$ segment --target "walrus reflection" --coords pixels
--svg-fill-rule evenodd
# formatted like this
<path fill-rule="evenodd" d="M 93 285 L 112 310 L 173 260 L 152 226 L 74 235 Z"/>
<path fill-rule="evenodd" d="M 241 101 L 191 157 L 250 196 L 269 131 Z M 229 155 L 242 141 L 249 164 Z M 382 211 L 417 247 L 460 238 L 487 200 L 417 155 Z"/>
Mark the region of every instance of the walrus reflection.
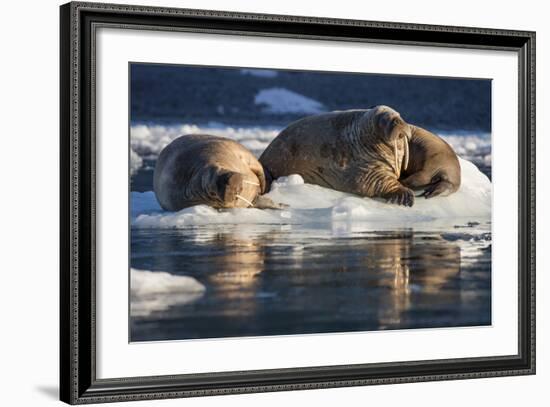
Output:
<path fill-rule="evenodd" d="M 213 270 L 216 270 L 209 279 L 212 284 L 222 286 L 232 294 L 229 295 L 240 295 L 250 288 L 255 286 L 257 280 L 256 276 L 262 272 L 265 255 L 262 245 L 255 239 L 247 239 L 237 238 L 229 234 L 220 234 L 214 243 L 224 248 L 223 255 L 213 257 Z"/>
<path fill-rule="evenodd" d="M 217 295 L 226 300 L 231 300 L 231 307 L 222 311 L 226 314 L 248 315 L 253 313 L 257 306 L 258 299 L 264 289 L 262 279 L 262 274 L 265 268 L 265 262 L 276 254 L 271 245 L 278 239 L 281 232 L 271 226 L 258 233 L 251 234 L 241 233 L 235 230 L 219 233 L 212 237 L 210 243 L 224 250 L 210 257 L 212 273 L 210 273 L 207 281 L 208 285 Z"/>
<path fill-rule="evenodd" d="M 290 234 L 292 230 L 265 225 L 269 226 L 260 233 L 248 235 L 234 231 L 213 234 L 208 242 L 224 249 L 222 254 L 211 257 L 215 272 L 209 279 L 213 284 L 232 290 L 237 290 L 257 287 L 260 275 L 265 268 L 265 261 L 271 262 L 271 267 L 276 262 L 284 250 L 285 268 L 292 268 L 294 262 L 287 261 L 288 251 L 292 252 L 294 260 L 299 263 L 296 267 L 301 267 L 303 246 L 299 245 L 286 245 L 279 243 L 284 235 Z"/>
<path fill-rule="evenodd" d="M 140 245 L 155 253 L 163 253 L 164 257 L 133 258 L 132 262 L 143 269 L 159 269 L 175 274 L 191 276 L 207 287 L 203 297 L 190 304 L 172 307 L 162 314 L 171 321 L 168 331 L 187 337 L 211 337 L 243 335 L 366 331 L 384 329 L 448 326 L 458 311 L 457 324 L 462 322 L 463 309 L 468 308 L 471 297 L 464 296 L 460 267 L 462 243 L 447 240 L 434 233 L 409 230 L 399 231 L 350 230 L 347 234 L 339 229 L 335 236 L 334 231 L 291 225 L 258 225 L 254 229 L 243 225 L 209 225 L 152 235 L 147 231 L 140 231 Z M 471 267 L 467 265 L 463 269 L 468 280 Z"/>
<path fill-rule="evenodd" d="M 378 316 L 381 329 L 402 324 L 404 314 L 412 309 L 410 304 L 414 303 L 416 310 L 425 306 L 434 307 L 442 309 L 446 304 L 460 302 L 460 294 L 454 290 L 445 290 L 445 286 L 458 276 L 460 271 L 461 257 L 460 248 L 457 244 L 440 239 L 432 239 L 425 243 L 414 239 L 412 235 L 408 238 L 401 238 L 373 245 L 366 263 L 369 268 L 377 266 L 383 274 L 376 284 L 389 290 L 389 296 L 381 296 Z M 416 295 L 414 302 L 411 298 Z"/>

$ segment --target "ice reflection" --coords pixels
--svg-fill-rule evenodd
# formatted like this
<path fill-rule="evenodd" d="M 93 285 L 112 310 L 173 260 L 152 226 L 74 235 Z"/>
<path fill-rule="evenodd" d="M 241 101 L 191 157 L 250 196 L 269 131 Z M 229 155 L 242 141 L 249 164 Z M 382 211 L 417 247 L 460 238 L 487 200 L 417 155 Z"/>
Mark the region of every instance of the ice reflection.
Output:
<path fill-rule="evenodd" d="M 490 226 L 479 226 L 451 235 L 439 231 L 429 232 L 408 229 L 388 231 L 368 229 L 350 223 L 319 228 L 294 225 L 204 226 L 178 230 L 132 230 L 132 254 L 132 267 L 191 276 L 206 286 L 205 295 L 191 304 L 180 304 L 146 317 L 132 319 L 131 331 L 132 340 L 174 339 L 272 335 L 490 324 Z M 467 262 L 463 262 L 461 254 L 464 250 L 468 253 Z M 472 239 L 472 234 L 481 238 Z"/>

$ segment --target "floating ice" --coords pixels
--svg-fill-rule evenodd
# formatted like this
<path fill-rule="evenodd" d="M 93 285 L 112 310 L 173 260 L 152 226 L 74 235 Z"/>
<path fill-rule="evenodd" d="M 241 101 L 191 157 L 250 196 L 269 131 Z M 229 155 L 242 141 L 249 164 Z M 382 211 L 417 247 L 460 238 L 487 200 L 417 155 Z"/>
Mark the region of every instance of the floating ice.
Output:
<path fill-rule="evenodd" d="M 248 149 L 252 151 L 263 151 L 269 144 L 270 143 L 266 141 L 254 140 L 243 140 L 242 139 L 241 144 Z"/>
<path fill-rule="evenodd" d="M 337 191 L 312 184 L 306 184 L 301 176 L 296 173 L 287 177 L 282 177 L 273 182 L 271 189 L 267 196 L 275 202 L 283 203 L 294 209 L 311 209 L 330 208 L 337 204 L 343 198 L 350 195 Z"/>
<path fill-rule="evenodd" d="M 432 226 L 443 224 L 452 226 L 470 219 L 486 222 L 491 220 L 491 182 L 475 165 L 461 158 L 462 184 L 458 192 L 446 197 L 437 197 L 429 199 L 418 197 L 411 208 L 390 204 L 378 199 L 365 198 L 305 183 L 300 175 L 293 175 L 276 180 L 267 196 L 276 202 L 287 204 L 288 208 L 281 210 L 262 210 L 254 208 L 238 208 L 226 210 L 219 210 L 204 205 L 200 205 L 184 209 L 178 212 L 163 212 L 158 205 L 152 192 L 140 193 L 132 192 L 132 226 L 138 228 L 184 228 L 190 226 L 216 224 L 315 224 L 328 223 L 361 224 L 363 228 L 390 228 Z"/>
<path fill-rule="evenodd" d="M 132 223 L 132 226 L 142 228 L 181 228 L 198 225 L 225 224 L 240 224 L 244 223 L 249 224 L 277 224 L 286 223 L 291 220 L 292 216 L 291 211 L 283 210 L 264 210 L 253 208 L 236 208 L 228 210 L 220 210 L 204 205 L 198 205 L 175 212 L 163 212 L 138 214 Z M 137 201 L 141 204 L 145 202 L 150 202 L 150 197 L 142 196 L 146 194 L 132 193 L 132 198 L 137 197 Z"/>
<path fill-rule="evenodd" d="M 130 175 L 134 175 L 141 167 L 143 163 L 143 159 L 132 149 L 130 149 Z"/>
<path fill-rule="evenodd" d="M 180 228 L 188 226 L 210 224 L 286 224 L 341 223 L 359 225 L 363 228 L 373 224 L 402 227 L 412 224 L 417 228 L 421 224 L 449 223 L 458 222 L 458 218 L 482 218 L 490 221 L 491 205 L 491 182 L 470 161 L 491 165 L 491 139 L 488 133 L 438 132 L 464 159 L 460 160 L 462 171 L 462 186 L 458 192 L 448 197 L 438 197 L 427 200 L 418 197 L 412 208 L 398 207 L 379 200 L 364 198 L 305 183 L 299 175 L 292 175 L 275 181 L 268 195 L 273 201 L 288 204 L 289 208 L 283 211 L 250 209 L 217 210 L 206 206 L 188 208 L 176 213 L 166 213 L 161 210 L 152 192 L 140 193 L 133 192 L 131 206 L 132 226 L 151 228 Z M 190 124 L 173 126 L 151 125 L 134 125 L 131 129 L 131 149 L 142 158 L 156 158 L 164 146 L 183 134 L 207 133 L 236 140 L 259 155 L 279 132 L 279 127 L 233 127 L 218 123 L 210 123 L 204 127 Z M 132 168 L 137 168 L 139 160 L 131 153 L 133 161 Z"/>
<path fill-rule="evenodd" d="M 440 196 L 428 199 L 417 197 L 412 208 L 390 205 L 382 201 L 351 196 L 344 198 L 333 207 L 333 220 L 385 220 L 414 221 L 427 221 L 433 219 L 449 218 L 453 219 L 467 217 L 484 217 L 490 219 L 491 211 L 491 184 L 488 178 L 478 170 L 476 166 L 468 161 L 460 158 L 462 180 L 460 189 L 455 193 L 445 197 Z"/>
<path fill-rule="evenodd" d="M 302 177 L 298 174 L 291 174 L 291 175 L 278 178 L 273 184 L 272 187 L 276 189 L 282 186 L 285 187 L 285 186 L 298 185 L 302 185 L 305 183 Z"/>
<path fill-rule="evenodd" d="M 458 155 L 466 159 L 489 166 L 491 166 L 491 137 L 489 133 L 470 133 L 462 131 L 452 132 L 436 132 L 438 135 L 450 144 Z"/>
<path fill-rule="evenodd" d="M 139 270 L 131 268 L 131 275 L 130 289 L 131 299 L 131 304 L 130 308 L 131 316 L 147 316 L 154 312 L 160 311 L 164 311 L 175 305 L 191 303 L 202 297 L 206 290 L 205 286 L 191 276 L 179 276 L 160 271 L 153 271 Z"/>
<path fill-rule="evenodd" d="M 326 110 L 322 103 L 284 88 L 271 88 L 267 89 L 262 89 L 255 97 L 254 103 L 257 105 L 261 105 L 265 106 L 263 112 L 277 114 L 292 113 L 315 114 L 323 112 Z"/>
<path fill-rule="evenodd" d="M 169 126 L 157 125 L 147 125 L 141 124 L 131 126 L 131 149 L 137 153 L 141 158 L 155 158 L 159 155 L 163 148 L 176 138 L 183 135 L 194 134 L 209 134 L 228 138 L 239 142 L 249 149 L 258 153 L 264 150 L 271 141 L 279 132 L 279 128 L 269 127 L 233 127 L 215 123 L 211 123 L 205 126 L 199 126 L 192 124 L 173 125 Z"/>
<path fill-rule="evenodd" d="M 270 126 L 235 127 L 220 123 L 212 122 L 205 125 L 186 124 L 165 126 L 161 125 L 150 125 L 140 124 L 131 126 L 131 148 L 139 157 L 155 159 L 163 148 L 177 137 L 188 134 L 210 134 L 231 139 L 239 142 L 258 156 L 279 133 L 283 128 Z M 451 132 L 435 132 L 450 144 L 458 155 L 470 161 L 491 165 L 491 138 L 489 133 L 469 133 L 461 131 Z M 137 163 L 136 157 L 133 158 Z"/>
<path fill-rule="evenodd" d="M 240 69 L 240 73 L 244 75 L 249 75 L 262 78 L 274 78 L 278 76 L 278 72 L 274 70 L 266 69 L 253 69 L 247 68 L 249 69 Z"/>

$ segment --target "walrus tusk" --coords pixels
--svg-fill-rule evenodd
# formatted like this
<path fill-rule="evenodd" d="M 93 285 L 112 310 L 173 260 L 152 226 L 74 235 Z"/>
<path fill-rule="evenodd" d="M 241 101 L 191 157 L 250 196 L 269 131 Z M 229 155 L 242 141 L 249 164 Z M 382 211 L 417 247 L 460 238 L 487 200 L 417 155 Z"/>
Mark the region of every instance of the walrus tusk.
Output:
<path fill-rule="evenodd" d="M 248 200 L 240 195 L 238 193 L 236 196 L 237 198 L 242 200 L 248 204 L 249 206 L 253 206 L 253 203 Z"/>
<path fill-rule="evenodd" d="M 409 140 L 405 139 L 404 143 L 404 162 L 403 166 L 402 171 L 407 169 L 408 168 L 409 158 L 409 148 L 408 141 Z"/>
<path fill-rule="evenodd" d="M 397 153 L 397 138 L 395 138 L 394 141 L 394 155 L 395 171 L 398 172 L 399 172 L 398 162 Z"/>
<path fill-rule="evenodd" d="M 251 185 L 260 186 L 260 184 L 255 182 L 244 180 L 243 179 L 243 183 L 249 184 Z"/>

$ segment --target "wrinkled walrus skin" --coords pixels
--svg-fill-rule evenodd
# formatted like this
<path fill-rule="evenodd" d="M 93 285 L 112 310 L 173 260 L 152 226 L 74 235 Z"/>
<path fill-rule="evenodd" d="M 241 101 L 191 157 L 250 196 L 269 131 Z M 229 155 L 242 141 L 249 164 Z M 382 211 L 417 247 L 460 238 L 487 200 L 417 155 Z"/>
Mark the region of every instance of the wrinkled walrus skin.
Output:
<path fill-rule="evenodd" d="M 377 106 L 371 109 L 338 111 L 307 117 L 294 122 L 282 131 L 271 143 L 260 157 L 260 161 L 266 171 L 268 183 L 279 177 L 294 174 L 300 174 L 306 182 L 361 196 L 384 199 L 389 202 L 412 207 L 414 200 L 414 192 L 399 181 L 402 171 L 408 164 L 409 159 L 408 142 L 411 136 L 411 127 L 400 117 L 399 113 L 387 106 Z"/>
<path fill-rule="evenodd" d="M 402 172 L 400 180 L 402 184 L 416 191 L 423 191 L 422 196 L 426 198 L 431 198 L 439 195 L 443 196 L 447 196 L 455 192 L 459 189 L 461 182 L 461 170 L 458 158 L 451 146 L 438 136 L 420 127 L 411 125 L 412 136 L 409 142 L 409 148 L 410 154 L 409 165 Z"/>
<path fill-rule="evenodd" d="M 163 149 L 156 163 L 154 174 L 154 190 L 158 201 L 164 210 L 175 211 L 195 205 L 204 204 L 217 208 L 225 208 L 248 207 L 253 206 L 259 195 L 266 191 L 266 183 L 263 168 L 254 155 L 243 146 L 235 141 L 224 138 L 208 135 L 186 135 L 177 138 Z"/>

